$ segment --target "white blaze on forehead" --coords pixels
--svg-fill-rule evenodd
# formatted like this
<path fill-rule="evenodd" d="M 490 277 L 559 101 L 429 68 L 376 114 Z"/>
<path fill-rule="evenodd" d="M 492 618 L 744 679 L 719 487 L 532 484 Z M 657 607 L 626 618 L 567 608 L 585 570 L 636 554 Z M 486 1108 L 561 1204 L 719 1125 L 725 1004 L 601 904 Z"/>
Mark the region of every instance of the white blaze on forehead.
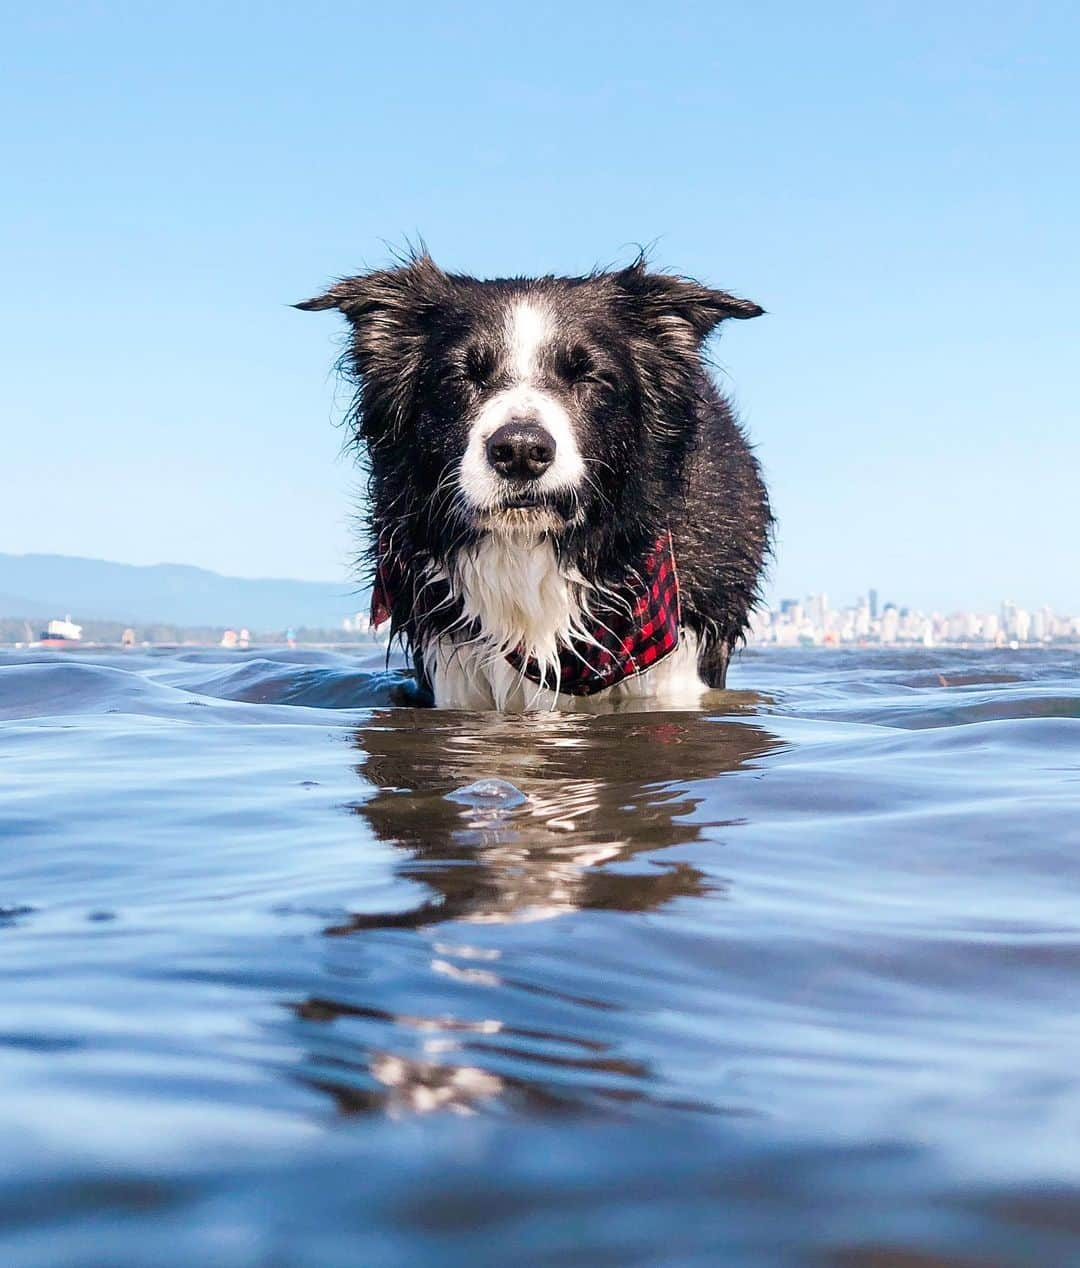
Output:
<path fill-rule="evenodd" d="M 505 495 L 506 481 L 494 471 L 486 456 L 486 441 L 501 425 L 517 418 L 530 418 L 546 429 L 555 442 L 555 459 L 550 467 L 531 487 L 540 495 L 575 489 L 583 480 L 585 465 L 578 447 L 574 426 L 565 404 L 538 385 L 541 350 L 552 338 L 554 324 L 550 310 L 535 300 L 517 299 L 506 313 L 507 361 L 514 381 L 486 401 L 471 422 L 468 443 L 459 471 L 459 485 L 468 504 L 481 510 L 496 507 Z"/>
<path fill-rule="evenodd" d="M 531 380 L 535 372 L 539 350 L 550 338 L 551 324 L 544 310 L 531 301 L 521 300 L 514 304 L 509 314 L 509 342 L 512 364 L 518 382 Z"/>

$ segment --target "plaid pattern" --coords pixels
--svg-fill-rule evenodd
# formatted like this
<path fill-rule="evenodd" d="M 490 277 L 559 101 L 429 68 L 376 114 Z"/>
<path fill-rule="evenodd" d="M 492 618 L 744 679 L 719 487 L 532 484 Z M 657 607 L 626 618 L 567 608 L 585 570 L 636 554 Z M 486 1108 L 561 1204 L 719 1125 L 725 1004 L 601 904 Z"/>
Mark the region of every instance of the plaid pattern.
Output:
<path fill-rule="evenodd" d="M 658 538 L 639 571 L 628 576 L 618 604 L 609 601 L 595 615 L 591 642 L 578 639 L 560 651 L 560 692 L 580 696 L 591 695 L 652 668 L 678 647 L 680 618 L 679 590 L 670 532 L 665 532 Z M 525 661 L 518 651 L 507 654 L 510 664 L 533 682 L 542 683 L 541 670 L 534 660 Z"/>
<path fill-rule="evenodd" d="M 582 696 L 594 694 L 653 667 L 678 648 L 680 621 L 679 587 L 670 532 L 664 532 L 656 541 L 639 570 L 629 574 L 617 602 L 609 599 L 593 615 L 592 640 L 577 639 L 560 650 L 560 692 Z M 378 626 L 390 617 L 394 592 L 388 564 L 384 557 L 379 563 L 372 595 L 371 621 Z M 538 685 L 544 681 L 539 665 L 516 650 L 507 654 L 509 664 Z"/>
<path fill-rule="evenodd" d="M 380 538 L 380 555 L 375 577 L 371 598 L 370 620 L 373 627 L 379 627 L 391 618 L 393 605 L 388 575 L 388 567 L 383 550 L 383 546 Z"/>

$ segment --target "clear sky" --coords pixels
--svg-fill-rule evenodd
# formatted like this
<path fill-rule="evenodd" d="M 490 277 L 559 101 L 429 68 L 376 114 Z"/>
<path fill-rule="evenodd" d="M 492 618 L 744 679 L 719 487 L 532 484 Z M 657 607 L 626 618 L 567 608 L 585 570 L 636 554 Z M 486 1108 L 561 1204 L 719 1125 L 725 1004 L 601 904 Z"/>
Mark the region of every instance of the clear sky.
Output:
<path fill-rule="evenodd" d="M 824 589 L 843 602 L 875 583 L 884 599 L 929 606 L 991 605 L 1004 596 L 1080 612 L 1078 354 L 1080 164 L 1077 152 L 1080 9 L 1069 3 L 529 3 L 94 3 L 40 5 L 0 2 L 0 362 L 0 551 L 83 554 L 136 563 L 186 561 L 229 573 L 339 580 L 348 565 L 354 480 L 339 454 L 341 397 L 328 373 L 340 336 L 334 317 L 289 309 L 334 275 L 385 261 L 387 247 L 419 232 L 444 266 L 473 273 L 578 272 L 652 242 L 655 261 L 758 300 L 770 315 L 729 327 L 714 350 L 770 477 L 780 530 L 772 594 Z"/>

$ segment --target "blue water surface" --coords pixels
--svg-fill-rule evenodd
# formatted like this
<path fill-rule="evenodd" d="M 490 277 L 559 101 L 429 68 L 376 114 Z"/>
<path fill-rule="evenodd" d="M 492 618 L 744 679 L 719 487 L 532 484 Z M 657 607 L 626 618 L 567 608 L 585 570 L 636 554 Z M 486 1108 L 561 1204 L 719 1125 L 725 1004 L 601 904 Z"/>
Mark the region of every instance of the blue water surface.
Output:
<path fill-rule="evenodd" d="M 265 650 L 0 652 L 0 1264 L 260 1268 L 451 1264 L 819 1264 L 870 1268 L 1080 1264 L 1080 655 L 1073 651 L 785 651 L 745 653 L 704 711 L 510 717 L 412 709 L 382 651 Z"/>

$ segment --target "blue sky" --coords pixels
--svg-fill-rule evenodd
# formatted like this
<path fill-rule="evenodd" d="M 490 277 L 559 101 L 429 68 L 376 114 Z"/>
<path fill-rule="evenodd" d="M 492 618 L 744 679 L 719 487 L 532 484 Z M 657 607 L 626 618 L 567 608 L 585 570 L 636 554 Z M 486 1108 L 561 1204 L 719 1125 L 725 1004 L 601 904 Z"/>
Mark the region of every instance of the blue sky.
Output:
<path fill-rule="evenodd" d="M 4 493 L 0 503 L 0 550 L 83 554 L 139 563 L 179 560 L 235 574 L 340 579 L 348 567 L 355 479 L 339 453 L 341 396 L 328 373 L 339 335 L 333 318 L 289 309 L 332 276 L 386 260 L 387 247 L 420 232 L 443 265 L 480 274 L 583 270 L 652 242 L 655 261 L 759 300 L 770 315 L 729 327 L 714 351 L 765 463 L 781 525 L 773 594 L 821 589 L 844 601 L 875 583 L 884 598 L 928 606 L 993 605 L 1003 596 L 1080 611 L 1076 554 L 1080 437 L 1077 416 L 1080 167 L 1076 155 L 1080 10 L 1068 4 L 499 4 L 376 6 L 363 4 L 13 4 L 0 6 L 0 260 Z"/>

